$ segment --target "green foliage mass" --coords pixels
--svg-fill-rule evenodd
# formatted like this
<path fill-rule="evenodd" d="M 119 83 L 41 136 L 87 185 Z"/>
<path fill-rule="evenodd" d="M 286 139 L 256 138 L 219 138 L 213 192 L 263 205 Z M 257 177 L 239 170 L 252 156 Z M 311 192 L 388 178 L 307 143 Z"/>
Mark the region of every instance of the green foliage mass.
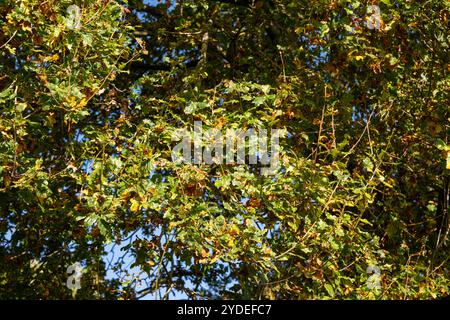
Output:
<path fill-rule="evenodd" d="M 0 11 L 0 298 L 70 298 L 133 299 L 150 294 L 162 299 L 181 292 L 192 298 L 305 299 L 418 299 L 447 297 L 450 290 L 449 248 L 450 90 L 449 0 L 416 1 L 298 0 L 189 0 L 164 2 L 89 0 L 1 0 Z M 258 165 L 178 164 L 171 160 L 172 134 L 182 127 L 192 128 L 195 121 L 202 121 L 206 128 L 278 128 L 287 133 L 280 140 L 280 169 L 274 177 L 261 175 Z M 84 267 L 80 290 L 67 289 L 67 266 L 79 261 Z M 380 5 L 379 29 L 367 27 L 367 6 Z M 129 257 L 107 263 L 104 257 L 108 243 L 122 248 L 115 253 Z M 79 26 L 74 26 L 67 8 L 74 4 L 81 8 Z M 379 288 L 367 284 L 375 278 L 366 268 L 375 266 L 380 269 Z M 131 267 L 140 270 L 137 277 L 130 277 Z"/>

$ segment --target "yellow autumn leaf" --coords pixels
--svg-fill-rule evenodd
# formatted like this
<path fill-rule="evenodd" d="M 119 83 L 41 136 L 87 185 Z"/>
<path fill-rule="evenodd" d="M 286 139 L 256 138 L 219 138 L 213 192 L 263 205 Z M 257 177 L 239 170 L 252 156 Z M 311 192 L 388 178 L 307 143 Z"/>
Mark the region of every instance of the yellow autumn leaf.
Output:
<path fill-rule="evenodd" d="M 132 203 L 130 208 L 131 212 L 136 212 L 140 209 L 140 205 L 139 204 L 136 200 L 132 199 L 131 202 Z"/>
<path fill-rule="evenodd" d="M 210 264 L 212 264 L 216 262 L 218 260 L 220 256 L 219 255 L 215 255 L 215 257 L 214 255 L 210 261 Z"/>
<path fill-rule="evenodd" d="M 76 107 L 77 103 L 76 98 L 73 96 L 68 96 L 70 97 L 66 98 L 66 101 L 68 105 L 72 108 Z"/>
<path fill-rule="evenodd" d="M 57 54 L 53 54 L 53 55 L 45 57 L 44 60 L 44 62 L 55 62 L 59 60 L 59 55 Z"/>
<path fill-rule="evenodd" d="M 447 154 L 447 156 L 446 169 L 450 170 L 450 151 L 448 151 Z"/>
<path fill-rule="evenodd" d="M 22 23 L 22 27 L 21 25 L 23 31 L 27 31 L 32 32 L 32 30 L 31 26 L 26 25 Z"/>
<path fill-rule="evenodd" d="M 169 230 L 171 230 L 176 227 L 179 223 L 175 222 L 170 222 L 169 225 Z"/>
<path fill-rule="evenodd" d="M 87 104 L 87 102 L 85 98 L 84 98 L 77 104 L 77 108 L 81 108 L 80 109 L 86 106 Z"/>

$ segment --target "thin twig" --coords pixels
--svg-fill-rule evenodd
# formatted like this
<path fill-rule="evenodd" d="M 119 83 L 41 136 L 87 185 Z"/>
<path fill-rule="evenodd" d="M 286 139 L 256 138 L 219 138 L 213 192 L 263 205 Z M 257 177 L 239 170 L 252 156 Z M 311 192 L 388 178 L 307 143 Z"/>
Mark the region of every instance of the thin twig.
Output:
<path fill-rule="evenodd" d="M 4 48 L 15 36 L 17 32 L 17 31 L 18 30 L 14 31 L 13 35 L 8 39 L 8 41 L 1 46 L 0 45 L 0 49 Z"/>

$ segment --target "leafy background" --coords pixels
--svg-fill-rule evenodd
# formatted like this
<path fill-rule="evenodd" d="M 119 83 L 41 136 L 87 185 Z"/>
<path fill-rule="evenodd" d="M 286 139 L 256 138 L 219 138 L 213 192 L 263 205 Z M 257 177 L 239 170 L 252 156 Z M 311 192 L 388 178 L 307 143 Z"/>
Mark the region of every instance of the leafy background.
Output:
<path fill-rule="evenodd" d="M 449 290 L 449 130 L 449 1 L 254 0 L 111 1 L 107 0 L 2 0 L 0 8 L 0 298 L 81 299 L 193 298 L 304 299 L 423 299 L 448 297 Z M 206 128 L 277 128 L 285 130 L 281 143 L 281 168 L 276 176 L 261 176 L 258 165 L 204 165 L 174 164 L 171 160 L 172 134 L 181 127 L 192 128 L 194 121 L 202 121 Z M 67 266 L 80 261 L 84 267 L 81 290 L 67 289 Z M 379 31 L 366 28 L 367 5 L 379 5 L 382 19 Z M 81 8 L 80 28 L 69 29 L 67 8 L 74 4 Z M 369 266 L 380 267 L 380 289 L 367 286 Z"/>

